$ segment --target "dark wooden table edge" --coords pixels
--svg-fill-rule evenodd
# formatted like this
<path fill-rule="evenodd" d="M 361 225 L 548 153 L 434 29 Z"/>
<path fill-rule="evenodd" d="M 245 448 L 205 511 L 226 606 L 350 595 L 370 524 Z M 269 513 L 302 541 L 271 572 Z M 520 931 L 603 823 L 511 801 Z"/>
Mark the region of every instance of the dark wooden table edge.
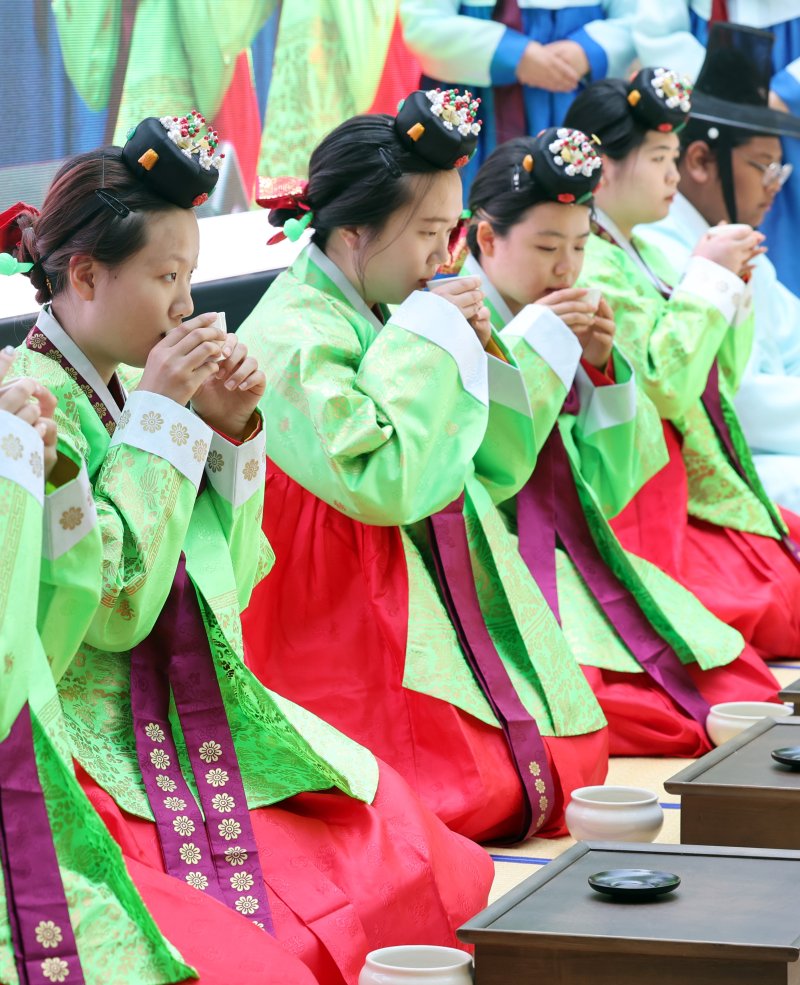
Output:
<path fill-rule="evenodd" d="M 800 716 L 788 716 L 778 719 L 766 718 L 756 723 L 742 733 L 708 753 L 665 781 L 664 788 L 671 793 L 679 793 L 686 789 L 687 785 L 692 784 L 691 789 L 696 789 L 695 780 L 708 770 L 722 762 L 758 736 L 779 724 L 800 724 Z M 724 789 L 729 789 L 729 785 L 719 784 L 708 784 L 708 787 L 719 786 Z"/>
<path fill-rule="evenodd" d="M 491 924 L 527 897 L 532 886 L 541 887 L 590 851 L 613 851 L 618 853 L 708 856 L 742 858 L 783 859 L 800 862 L 800 850 L 754 848 L 684 844 L 619 843 L 613 842 L 578 842 L 457 929 L 457 937 L 466 943 L 513 947 L 512 938 L 522 936 L 536 938 L 537 945 L 548 950 L 571 948 L 583 951 L 596 951 L 601 941 L 606 953 L 631 954 L 674 955 L 676 943 L 680 944 L 682 954 L 693 957 L 724 958 L 781 962 L 797 962 L 800 958 L 800 936 L 790 945 L 739 944 L 722 942 L 676 941 L 662 941 L 650 938 L 611 938 L 607 936 L 545 933 L 535 931 L 500 931 L 491 929 Z M 751 958 L 747 959 L 750 952 L 758 952 Z"/>

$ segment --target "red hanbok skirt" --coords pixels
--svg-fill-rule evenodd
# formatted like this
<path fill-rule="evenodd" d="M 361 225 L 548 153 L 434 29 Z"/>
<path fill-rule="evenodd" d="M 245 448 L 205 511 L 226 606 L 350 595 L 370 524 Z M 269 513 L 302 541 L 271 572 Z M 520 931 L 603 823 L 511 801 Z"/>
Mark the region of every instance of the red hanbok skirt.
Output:
<path fill-rule="evenodd" d="M 710 611 L 741 632 L 746 641 L 765 659 L 795 658 L 800 656 L 800 567 L 778 541 L 771 538 L 717 526 L 688 516 L 688 492 L 686 471 L 682 456 L 680 435 L 670 423 L 664 421 L 664 431 L 670 456 L 668 464 L 644 486 L 624 511 L 612 521 L 613 528 L 626 549 L 652 562 L 693 592 Z M 782 509 L 782 514 L 794 539 L 800 539 L 800 517 Z"/>
<path fill-rule="evenodd" d="M 273 571 L 256 588 L 243 618 L 246 662 L 265 685 L 317 714 L 388 762 L 450 828 L 476 840 L 487 841 L 511 836 L 520 829 L 522 790 L 503 733 L 446 702 L 403 687 L 408 618 L 408 579 L 404 549 L 398 528 L 365 525 L 352 520 L 312 495 L 269 461 L 263 527 L 278 557 Z M 564 835 L 564 808 L 574 787 L 604 782 L 607 764 L 607 730 L 572 737 L 544 738 L 561 797 L 542 836 Z"/>
<path fill-rule="evenodd" d="M 371 806 L 334 791 L 303 793 L 276 805 L 250 811 L 275 929 L 275 938 L 218 901 L 165 873 L 155 824 L 127 813 L 76 764 L 77 778 L 122 850 L 129 872 L 160 929 L 200 975 L 200 985 L 262 985 L 266 981 L 289 985 L 355 985 L 367 952 L 375 948 L 400 944 L 421 943 L 466 948 L 454 935 L 458 926 L 485 906 L 493 877 L 493 862 L 483 849 L 449 830 L 423 806 L 391 769 L 382 765 L 378 792 Z"/>

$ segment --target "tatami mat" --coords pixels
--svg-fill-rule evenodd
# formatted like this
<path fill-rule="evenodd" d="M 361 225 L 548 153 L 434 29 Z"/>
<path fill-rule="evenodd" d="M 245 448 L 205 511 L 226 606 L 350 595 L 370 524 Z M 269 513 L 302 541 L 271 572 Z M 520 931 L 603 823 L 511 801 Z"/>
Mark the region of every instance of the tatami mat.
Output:
<path fill-rule="evenodd" d="M 630 758 L 618 758 L 610 760 L 607 784 L 643 787 L 658 793 L 659 801 L 664 808 L 664 825 L 656 842 L 674 845 L 680 841 L 680 806 L 678 797 L 667 793 L 662 786 L 664 782 L 687 765 L 686 759 Z M 486 846 L 495 861 L 495 877 L 490 896 L 491 903 L 521 882 L 539 867 L 559 855 L 575 843 L 571 836 L 557 839 L 533 839 L 515 847 L 499 846 Z M 800 661 L 788 661 L 770 664 L 781 687 L 791 684 L 800 677 Z"/>

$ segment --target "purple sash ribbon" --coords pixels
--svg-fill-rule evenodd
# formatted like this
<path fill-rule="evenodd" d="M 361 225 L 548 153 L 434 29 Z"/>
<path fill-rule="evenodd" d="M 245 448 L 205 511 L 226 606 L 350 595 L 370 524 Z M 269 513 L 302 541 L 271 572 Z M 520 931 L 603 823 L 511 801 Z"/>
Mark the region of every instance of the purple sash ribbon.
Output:
<path fill-rule="evenodd" d="M 185 559 L 182 554 L 170 593 L 151 634 L 131 651 L 131 700 L 138 761 L 156 822 L 166 871 L 198 889 L 208 891 L 226 905 L 273 933 L 273 926 L 257 848 L 231 732 L 196 594 L 185 568 Z M 172 690 L 203 813 L 182 774 L 169 718 L 170 684 Z"/>
<path fill-rule="evenodd" d="M 754 489 L 750 478 L 737 452 L 730 429 L 723 412 L 719 384 L 719 370 L 717 361 L 715 360 L 709 373 L 707 384 L 702 396 L 702 402 L 720 441 L 728 455 L 732 466 L 748 487 L 761 500 L 760 494 Z M 771 508 L 769 512 L 784 547 L 793 559 L 800 565 L 800 547 L 778 524 Z"/>
<path fill-rule="evenodd" d="M 511 751 L 513 762 L 523 787 L 525 803 L 523 821 L 519 834 L 512 840 L 523 840 L 541 829 L 553 811 L 557 796 L 561 796 L 550 768 L 546 748 L 536 722 L 523 706 L 485 624 L 474 582 L 465 522 L 463 514 L 464 494 L 429 519 L 430 538 L 435 568 L 446 606 L 464 654 L 481 689 L 499 721 Z"/>
<path fill-rule="evenodd" d="M 6 740 L 0 744 L 0 859 L 3 869 L 11 934 L 17 970 L 21 985 L 50 985 L 54 982 L 84 985 L 84 979 L 69 914 L 44 796 L 37 771 L 29 706 L 26 704 L 15 721 Z"/>
<path fill-rule="evenodd" d="M 679 707 L 704 728 L 709 708 L 675 651 L 654 629 L 630 591 L 608 567 L 594 540 L 576 487 L 566 449 L 557 424 L 544 444 L 531 479 L 517 495 L 517 515 L 520 553 L 555 616 L 560 621 L 556 569 L 556 541 L 557 537 L 578 570 L 588 589 L 623 642 L 643 669 L 670 697 Z"/>
<path fill-rule="evenodd" d="M 185 556 L 181 554 L 170 594 L 149 636 L 131 651 L 131 702 L 138 762 L 156 824 L 166 872 L 211 895 L 271 933 L 275 933 L 239 765 L 197 596 L 185 568 Z M 56 361 L 82 389 L 107 431 L 112 435 L 116 425 L 103 401 L 54 344 L 35 325 L 26 339 L 26 346 Z M 173 694 L 203 813 L 183 775 L 169 717 L 170 688 Z M 125 399 L 115 375 L 109 387 L 122 408 Z"/>

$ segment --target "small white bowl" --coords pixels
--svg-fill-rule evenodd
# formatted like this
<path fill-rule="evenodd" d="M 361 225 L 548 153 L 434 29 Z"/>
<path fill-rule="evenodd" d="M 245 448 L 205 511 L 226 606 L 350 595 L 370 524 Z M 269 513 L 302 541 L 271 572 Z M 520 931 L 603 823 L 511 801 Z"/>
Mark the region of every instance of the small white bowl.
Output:
<path fill-rule="evenodd" d="M 369 953 L 359 976 L 358 985 L 473 985 L 473 961 L 469 953 L 450 947 L 430 945 L 401 945 L 382 948 Z"/>
<path fill-rule="evenodd" d="M 712 706 L 706 720 L 706 729 L 712 742 L 718 746 L 734 737 L 765 717 L 778 718 L 791 715 L 793 710 L 786 705 L 767 702 L 726 702 Z"/>
<path fill-rule="evenodd" d="M 565 813 L 566 824 L 571 835 L 577 840 L 594 840 L 632 842 L 651 842 L 658 836 L 663 824 L 663 811 L 654 792 L 641 788 L 622 786 L 590 786 L 574 789 Z"/>

